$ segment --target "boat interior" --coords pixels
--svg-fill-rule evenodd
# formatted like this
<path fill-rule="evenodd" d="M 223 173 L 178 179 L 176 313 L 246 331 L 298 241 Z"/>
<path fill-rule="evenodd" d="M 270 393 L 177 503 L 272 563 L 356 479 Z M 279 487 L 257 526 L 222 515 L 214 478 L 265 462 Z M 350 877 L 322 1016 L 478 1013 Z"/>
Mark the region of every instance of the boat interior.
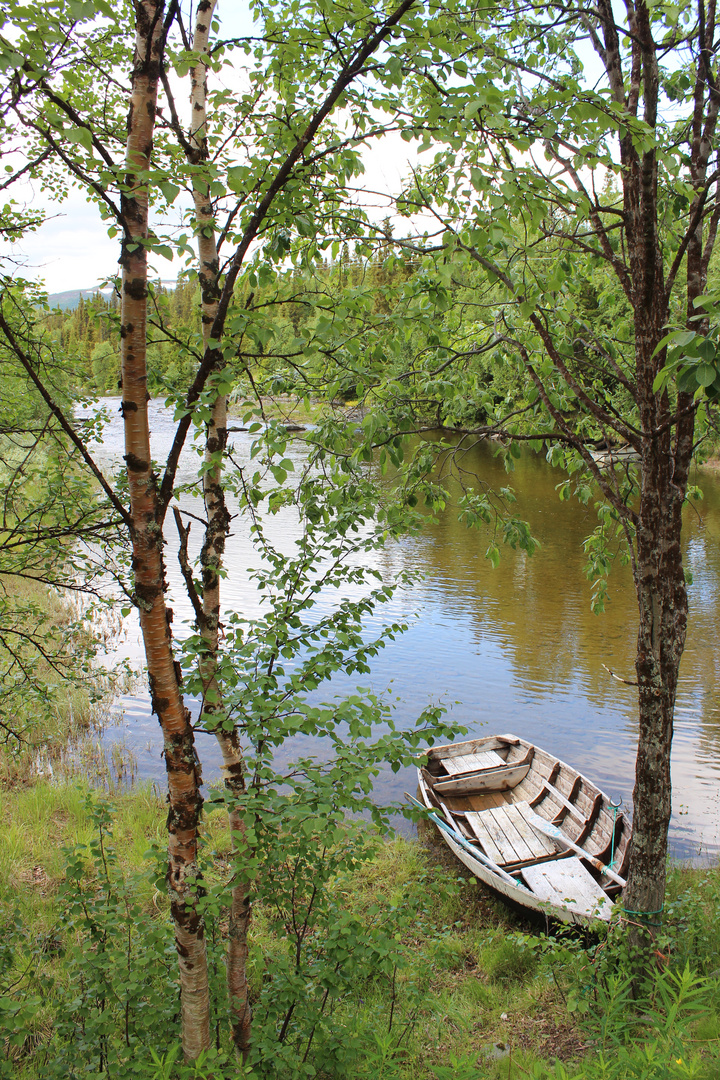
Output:
<path fill-rule="evenodd" d="M 621 886 L 592 862 L 593 858 L 622 878 L 627 872 L 631 831 L 628 819 L 598 788 L 578 772 L 550 754 L 513 735 L 488 737 L 431 749 L 421 775 L 426 801 L 474 846 L 479 847 L 489 861 L 511 875 L 540 898 L 555 902 L 570 891 L 583 894 L 581 906 L 588 909 L 619 893 Z M 562 837 L 583 851 L 579 853 L 546 835 L 531 823 L 535 814 L 560 830 Z"/>

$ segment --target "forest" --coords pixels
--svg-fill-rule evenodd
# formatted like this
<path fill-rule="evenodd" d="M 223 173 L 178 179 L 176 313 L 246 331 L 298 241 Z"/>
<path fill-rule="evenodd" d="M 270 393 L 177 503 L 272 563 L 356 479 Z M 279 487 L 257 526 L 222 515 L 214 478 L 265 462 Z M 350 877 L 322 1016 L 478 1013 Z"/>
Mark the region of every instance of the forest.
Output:
<path fill-rule="evenodd" d="M 681 870 L 668 863 L 673 729 L 689 602 L 681 539 L 693 464 L 712 452 L 720 384 L 716 235 L 720 220 L 716 4 L 515 3 L 259 0 L 227 14 L 212 0 L 56 0 L 27 7 L 11 1 L 2 12 L 0 108 L 7 201 L 0 211 L 0 470 L 3 480 L 0 611 L 3 861 L 0 967 L 0 1075 L 11 1077 L 454 1077 L 714 1077 L 718 1067 L 718 870 Z M 409 727 L 395 724 L 385 699 L 361 690 L 317 703 L 336 674 L 360 679 L 405 625 L 381 617 L 397 587 L 372 560 L 450 505 L 470 530 L 489 527 L 488 573 L 508 546 L 532 554 L 538 544 L 510 487 L 514 464 L 528 448 L 557 469 L 559 497 L 577 499 L 597 516 L 585 546 L 594 610 L 602 612 L 614 563 L 630 565 L 637 601 L 637 748 L 629 874 L 616 921 L 586 936 L 524 923 L 438 857 L 424 817 L 408 811 L 427 844 L 393 838 L 391 809 L 372 800 L 373 776 L 422 761 L 423 748 L 460 734 L 441 706 L 430 704 Z M 66 750 L 131 675 L 104 663 L 108 644 L 129 610 L 140 623 L 152 711 L 162 731 L 167 790 L 98 791 Z M 96 207 L 98 233 L 117 241 L 119 272 L 72 311 L 54 309 L 18 254 L 72 190 Z M 237 505 L 253 537 L 257 602 L 246 611 L 231 607 L 226 546 Z M 463 448 L 491 439 L 510 479 L 499 489 L 463 472 Z M 95 451 L 107 419 L 96 399 L 116 396 L 124 428 L 123 466 L 107 468 Z M 194 625 L 174 626 L 165 574 L 171 533 Z M 150 400 L 160 397 L 175 417 L 166 456 L 155 455 Z M 203 787 L 199 734 L 212 735 L 222 759 L 222 783 Z M 405 161 L 395 190 L 377 191 L 366 175 L 382 157 Z M 295 736 L 322 736 L 330 752 L 281 764 Z M 292 546 L 273 539 L 272 517 L 290 506 L 300 529 Z M 249 466 L 235 461 L 227 432 L 239 423 L 253 439 Z M 297 473 L 289 448 L 295 417 L 302 415 L 308 463 Z M 625 447 L 637 464 L 603 468 L 595 451 Z M 181 455 L 192 443 L 199 453 L 192 482 L 182 478 Z M 182 503 L 188 491 L 202 495 L 201 516 Z"/>

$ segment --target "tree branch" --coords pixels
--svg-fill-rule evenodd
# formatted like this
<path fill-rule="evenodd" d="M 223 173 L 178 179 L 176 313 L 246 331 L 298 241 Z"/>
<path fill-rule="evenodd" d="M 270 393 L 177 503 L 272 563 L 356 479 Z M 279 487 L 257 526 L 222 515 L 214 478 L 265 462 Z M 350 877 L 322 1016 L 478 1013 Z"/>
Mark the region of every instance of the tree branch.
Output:
<path fill-rule="evenodd" d="M 131 515 L 110 486 L 99 468 L 89 453 L 85 444 L 53 399 L 35 370 L 31 361 L 18 342 L 2 311 L 0 309 L 0 328 L 3 332 L 8 343 L 48 407 L 58 421 L 62 428 L 78 450 L 105 493 L 110 502 L 121 517 L 127 528 L 132 532 L 133 524 Z"/>
<path fill-rule="evenodd" d="M 260 228 L 275 198 L 292 176 L 294 168 L 343 93 L 354 79 L 361 74 L 368 60 L 418 0 L 403 0 L 375 32 L 365 37 L 335 80 L 332 87 L 276 173 L 265 194 L 252 215 L 229 265 L 217 312 L 209 336 L 211 340 L 219 342 L 223 336 L 225 323 L 236 281 L 246 255 Z M 171 498 L 181 452 L 190 426 L 193 408 L 211 373 L 224 362 L 221 348 L 215 346 L 207 349 L 186 399 L 186 413 L 179 422 L 167 460 L 158 498 L 158 522 L 162 523 Z"/>

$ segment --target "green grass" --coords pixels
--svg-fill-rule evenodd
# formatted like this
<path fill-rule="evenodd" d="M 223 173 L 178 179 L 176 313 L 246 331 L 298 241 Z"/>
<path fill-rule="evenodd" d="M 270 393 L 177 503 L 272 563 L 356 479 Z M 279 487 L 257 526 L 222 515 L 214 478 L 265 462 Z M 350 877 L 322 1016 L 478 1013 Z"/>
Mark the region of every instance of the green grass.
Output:
<path fill-rule="evenodd" d="M 452 1068 L 447 1080 L 507 1077 L 625 1079 L 609 1069 L 624 1061 L 630 1077 L 718 1076 L 720 934 L 716 926 L 719 870 L 673 870 L 670 877 L 668 930 L 661 946 L 670 971 L 679 972 L 687 962 L 706 979 L 699 1015 L 681 1018 L 662 1044 L 663 1067 L 634 1060 L 655 1038 L 655 1029 L 633 1026 L 606 988 L 622 969 L 622 946 L 566 932 L 549 937 L 496 901 L 435 848 L 396 838 L 380 842 L 374 856 L 347 869 L 330 884 L 332 909 L 352 917 L 369 937 L 389 928 L 389 940 L 398 944 L 397 962 L 358 970 L 335 1000 L 322 1039 L 316 1035 L 318 1053 L 328 1050 L 333 1031 L 354 1047 L 352 1071 L 336 1064 L 317 1071 L 318 1077 L 356 1077 L 369 1080 L 443 1080 L 442 1068 Z M 46 1060 L 78 971 L 72 950 L 82 929 L 66 925 L 65 849 L 93 843 L 96 835 L 87 788 L 76 781 L 57 784 L 39 781 L 32 786 L 16 786 L 0 791 L 0 902 L 6 926 L 15 918 L 30 932 L 15 965 L 24 966 L 34 942 L 43 941 L 33 984 L 52 988 L 28 1022 L 22 1052 L 12 1049 L 12 1075 L 25 1079 L 54 1074 Z M 160 931 L 172 970 L 172 935 L 166 899 L 147 863 L 146 851 L 165 845 L 165 803 L 151 789 L 140 787 L 114 798 L 113 841 L 124 886 L 146 934 Z M 249 981 L 260 1026 L 264 999 L 287 960 L 289 945 L 266 896 L 254 905 Z M 215 810 L 206 819 L 203 848 L 210 891 L 228 880 L 230 841 L 223 812 Z M 110 909 L 97 868 L 88 858 L 84 876 L 100 922 Z M 226 922 L 221 912 L 212 925 L 211 954 L 220 986 Z M 598 1017 L 608 1017 L 603 1036 L 612 1051 L 606 1071 L 600 1070 Z M 147 1055 L 132 1067 L 139 1076 L 153 1076 Z M 122 903 L 118 904 L 110 930 L 121 934 Z M 312 996 L 312 964 L 307 964 L 307 994 Z M 678 1061 L 695 1063 L 690 1073 L 683 1073 Z M 327 930 L 319 926 L 316 945 L 320 947 Z M 262 1076 L 296 1075 L 270 1069 Z M 178 1028 L 163 1032 L 173 1043 Z M 228 1045 L 223 1024 L 220 1041 Z M 11 989 L 5 999 L 19 1000 Z"/>

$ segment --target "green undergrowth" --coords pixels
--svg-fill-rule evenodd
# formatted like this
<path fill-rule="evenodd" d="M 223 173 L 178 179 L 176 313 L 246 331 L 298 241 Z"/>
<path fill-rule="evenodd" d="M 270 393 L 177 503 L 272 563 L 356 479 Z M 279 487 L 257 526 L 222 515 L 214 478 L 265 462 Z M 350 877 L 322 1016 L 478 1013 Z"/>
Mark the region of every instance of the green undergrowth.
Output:
<path fill-rule="evenodd" d="M 530 924 L 496 901 L 438 850 L 402 838 L 380 838 L 355 825 L 329 850 L 326 846 L 319 830 L 261 853 L 253 913 L 250 970 L 255 1045 L 248 1075 L 259 1078 L 325 1077 L 364 1080 L 521 1080 L 720 1077 L 720 928 L 717 918 L 720 878 L 718 870 L 672 870 L 666 928 L 658 940 L 656 962 L 643 988 L 633 991 L 622 930 L 599 936 Z M 165 804 L 150 789 L 138 788 L 109 802 L 78 784 L 38 784 L 1 790 L 0 901 L 3 929 L 0 945 L 0 1077 L 147 1077 L 214 1076 L 216 1080 L 244 1075 L 229 1051 L 223 959 L 227 928 L 223 899 L 230 873 L 230 841 L 222 808 L 211 809 L 205 824 L 202 853 L 215 1046 L 210 1059 L 190 1071 L 178 1061 L 179 1013 L 175 949 L 163 877 Z"/>

